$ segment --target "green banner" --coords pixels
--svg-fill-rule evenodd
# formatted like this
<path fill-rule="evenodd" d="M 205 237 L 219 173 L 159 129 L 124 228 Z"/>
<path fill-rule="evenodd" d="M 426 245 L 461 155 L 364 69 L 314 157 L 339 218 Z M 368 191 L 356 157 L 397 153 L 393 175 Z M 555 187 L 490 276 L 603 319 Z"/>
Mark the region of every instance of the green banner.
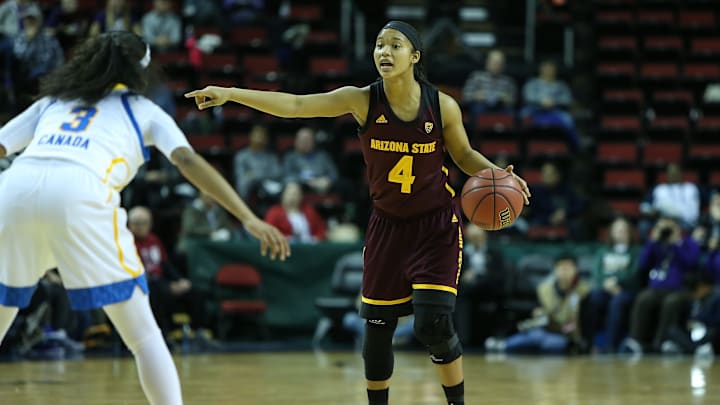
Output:
<path fill-rule="evenodd" d="M 253 241 L 223 242 L 196 241 L 188 244 L 187 253 L 190 279 L 197 288 L 206 291 L 214 292 L 214 277 L 221 265 L 229 263 L 244 263 L 256 267 L 262 275 L 261 298 L 267 303 L 268 307 L 265 317 L 268 327 L 277 327 L 310 330 L 315 327 L 320 315 L 315 306 L 315 298 L 330 295 L 330 282 L 336 261 L 345 254 L 362 250 L 362 244 L 344 244 L 326 243 L 292 246 L 292 256 L 285 261 L 273 261 L 266 257 L 261 256 L 258 243 Z"/>

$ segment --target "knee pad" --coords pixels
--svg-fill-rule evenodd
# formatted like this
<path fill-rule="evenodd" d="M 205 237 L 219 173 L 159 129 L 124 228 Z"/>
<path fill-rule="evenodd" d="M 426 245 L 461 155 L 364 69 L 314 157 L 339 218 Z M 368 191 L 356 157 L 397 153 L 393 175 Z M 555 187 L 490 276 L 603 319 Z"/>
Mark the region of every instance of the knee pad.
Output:
<path fill-rule="evenodd" d="M 443 307 L 436 307 L 424 305 L 416 305 L 415 310 L 414 329 L 417 339 L 427 348 L 431 355 L 431 360 L 437 364 L 447 364 L 452 362 L 462 355 L 462 347 L 452 322 L 451 310 Z"/>
<path fill-rule="evenodd" d="M 395 329 L 397 325 L 397 319 L 388 320 L 370 319 L 366 322 L 363 346 L 363 355 L 366 379 L 372 381 L 383 381 L 389 379 L 393 373 L 394 361 L 392 349 L 392 340 Z"/>

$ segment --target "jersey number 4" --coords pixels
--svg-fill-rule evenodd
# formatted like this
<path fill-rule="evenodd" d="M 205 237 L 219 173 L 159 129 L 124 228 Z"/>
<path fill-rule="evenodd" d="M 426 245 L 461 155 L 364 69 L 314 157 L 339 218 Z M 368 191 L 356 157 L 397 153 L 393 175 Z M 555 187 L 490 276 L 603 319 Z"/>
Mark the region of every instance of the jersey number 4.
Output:
<path fill-rule="evenodd" d="M 411 194 L 411 187 L 415 180 L 415 176 L 412 175 L 413 164 L 413 156 L 409 155 L 403 155 L 388 174 L 388 182 L 397 183 L 401 185 L 400 193 Z"/>
<path fill-rule="evenodd" d="M 69 112 L 74 116 L 72 121 L 62 123 L 60 127 L 62 131 L 81 132 L 87 129 L 93 118 L 97 113 L 97 108 L 91 107 L 75 107 Z"/>

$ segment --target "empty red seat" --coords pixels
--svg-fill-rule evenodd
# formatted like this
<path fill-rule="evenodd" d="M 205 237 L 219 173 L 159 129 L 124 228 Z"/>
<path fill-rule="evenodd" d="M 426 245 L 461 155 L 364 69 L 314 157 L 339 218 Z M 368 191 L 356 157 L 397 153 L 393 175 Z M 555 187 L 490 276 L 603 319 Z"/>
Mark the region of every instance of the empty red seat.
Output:
<path fill-rule="evenodd" d="M 720 37 L 714 37 L 710 38 L 696 38 L 692 39 L 691 44 L 691 49 L 694 54 L 704 54 L 709 55 L 720 54 Z"/>
<path fill-rule="evenodd" d="M 475 124 L 476 130 L 486 132 L 503 132 L 513 130 L 515 129 L 515 118 L 512 114 L 494 113 L 490 113 L 486 114 L 481 114 L 477 116 Z"/>
<path fill-rule="evenodd" d="M 683 71 L 683 76 L 687 78 L 693 79 L 706 80 L 713 80 L 720 79 L 720 65 L 716 64 L 706 63 L 696 63 L 692 64 L 685 64 Z"/>
<path fill-rule="evenodd" d="M 645 187 L 645 174 L 643 170 L 639 169 L 610 169 L 605 171 L 604 176 L 604 187 L 612 189 L 630 189 L 643 190 Z"/>
<path fill-rule="evenodd" d="M 279 64 L 277 58 L 273 55 L 246 55 L 243 60 L 243 66 L 247 73 L 253 75 L 264 75 L 268 73 L 279 71 Z"/>
<path fill-rule="evenodd" d="M 601 126 L 603 130 L 610 131 L 631 131 L 633 132 L 641 130 L 641 121 L 639 117 L 635 116 L 603 116 L 601 122 Z"/>
<path fill-rule="evenodd" d="M 603 11 L 596 13 L 596 22 L 600 24 L 604 24 L 608 25 L 615 24 L 631 24 L 635 22 L 635 18 L 632 12 L 628 11 Z"/>
<path fill-rule="evenodd" d="M 675 78 L 678 74 L 678 66 L 673 63 L 646 63 L 641 66 L 641 75 L 643 78 L 656 79 L 666 79 Z"/>
<path fill-rule="evenodd" d="M 694 97 L 692 91 L 682 90 L 658 90 L 653 93 L 652 97 L 654 102 L 674 102 L 683 103 L 689 106 L 694 104 Z"/>
<path fill-rule="evenodd" d="M 267 42 L 267 31 L 261 27 L 254 27 L 250 26 L 248 27 L 240 27 L 234 28 L 230 35 L 231 44 L 238 45 L 260 46 Z"/>
<path fill-rule="evenodd" d="M 642 91 L 638 89 L 612 89 L 610 90 L 605 90 L 603 93 L 603 99 L 606 101 L 624 102 L 629 101 L 634 101 L 641 105 L 644 101 L 644 96 Z"/>
<path fill-rule="evenodd" d="M 626 216 L 630 218 L 635 218 L 639 217 L 640 213 L 640 205 L 639 201 L 634 200 L 620 199 L 615 199 L 613 200 L 608 200 L 608 204 L 611 209 L 614 213 L 619 214 Z"/>
<path fill-rule="evenodd" d="M 596 157 L 597 160 L 603 163 L 614 164 L 634 164 L 637 160 L 638 152 L 638 148 L 635 143 L 623 142 L 607 142 L 605 143 L 600 143 L 597 148 Z"/>
<path fill-rule="evenodd" d="M 650 37 L 646 37 L 644 40 L 644 48 L 647 50 L 653 50 L 657 51 L 662 50 L 669 50 L 678 51 L 683 48 L 683 40 L 679 37 L 657 36 Z"/>
<path fill-rule="evenodd" d="M 316 5 L 293 5 L 290 9 L 290 19 L 311 21 L 320 20 L 323 18 L 323 10 L 322 6 Z"/>
<path fill-rule="evenodd" d="M 720 144 L 693 144 L 689 146 L 689 151 L 688 155 L 690 159 L 720 159 Z"/>
<path fill-rule="evenodd" d="M 249 135 L 241 134 L 236 134 L 238 135 L 233 135 L 230 139 L 230 146 L 233 151 L 234 151 L 245 148 L 249 145 L 250 139 Z"/>
<path fill-rule="evenodd" d="M 720 131 L 720 116 L 704 116 L 697 121 L 696 126 L 698 130 L 705 131 Z"/>
<path fill-rule="evenodd" d="M 222 151 L 225 147 L 225 135 L 191 135 L 187 137 L 191 146 L 196 150 L 202 152 L 218 152 Z"/>
<path fill-rule="evenodd" d="M 646 165 L 666 165 L 670 163 L 677 163 L 681 161 L 683 156 L 683 148 L 681 144 L 669 143 L 651 143 L 646 145 L 645 146 L 643 152 L 643 163 Z"/>
<path fill-rule="evenodd" d="M 568 154 L 568 147 L 565 142 L 555 141 L 530 141 L 527 145 L 527 153 L 528 157 L 548 156 L 557 157 L 562 157 Z"/>
<path fill-rule="evenodd" d="M 312 74 L 327 76 L 347 74 L 348 68 L 348 64 L 346 59 L 334 57 L 323 57 L 321 58 L 315 58 L 310 61 L 310 70 Z"/>
<path fill-rule="evenodd" d="M 705 11 L 686 11 L 680 12 L 678 20 L 679 26 L 686 29 L 713 29 L 717 27 L 717 23 L 714 12 L 710 9 Z"/>
<path fill-rule="evenodd" d="M 598 65 L 597 70 L 598 75 L 605 76 L 613 77 L 622 76 L 629 76 L 631 77 L 636 75 L 636 66 L 632 63 L 602 63 Z"/>
<path fill-rule="evenodd" d="M 517 157 L 520 153 L 518 143 L 514 141 L 483 141 L 478 144 L 478 148 L 483 155 L 492 156 L 504 155 L 510 157 Z"/>
<path fill-rule="evenodd" d="M 337 43 L 339 40 L 339 34 L 334 31 L 312 31 L 306 36 L 306 41 L 309 43 L 319 44 L 330 43 Z"/>
<path fill-rule="evenodd" d="M 534 169 L 528 169 L 526 170 L 522 170 L 519 174 L 529 185 L 538 184 L 542 183 L 542 174 L 540 170 Z"/>
<path fill-rule="evenodd" d="M 716 187 L 720 186 L 720 171 L 714 171 L 709 174 L 709 185 L 715 187 Z"/>
<path fill-rule="evenodd" d="M 663 10 L 659 11 L 639 11 L 637 17 L 638 23 L 645 25 L 673 25 L 675 21 L 675 16 L 673 12 L 668 10 Z"/>
<path fill-rule="evenodd" d="M 689 128 L 689 122 L 688 117 L 684 116 L 658 116 L 648 122 L 651 129 L 658 130 L 664 130 L 687 131 Z"/>
<path fill-rule="evenodd" d="M 216 70 L 235 69 L 237 63 L 237 59 L 234 53 L 222 53 L 216 53 L 204 54 L 202 58 L 202 65 L 204 69 L 209 70 Z"/>
<path fill-rule="evenodd" d="M 614 36 L 612 37 L 603 37 L 599 39 L 598 44 L 598 48 L 605 50 L 635 50 L 637 47 L 637 40 L 633 37 L 629 36 L 625 36 L 619 37 Z"/>

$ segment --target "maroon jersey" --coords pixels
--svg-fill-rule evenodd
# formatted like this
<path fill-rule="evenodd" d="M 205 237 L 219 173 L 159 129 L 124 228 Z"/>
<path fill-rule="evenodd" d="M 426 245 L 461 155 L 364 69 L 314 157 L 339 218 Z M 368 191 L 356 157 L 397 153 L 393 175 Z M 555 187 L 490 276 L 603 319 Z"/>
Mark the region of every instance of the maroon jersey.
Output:
<path fill-rule="evenodd" d="M 438 90 L 431 85 L 421 82 L 421 101 L 418 115 L 414 121 L 409 122 L 403 121 L 394 114 L 386 98 L 382 80 L 370 85 L 371 95 L 366 124 L 359 131 L 372 200 L 375 207 L 384 213 L 397 218 L 407 218 L 452 205 L 454 190 L 448 185 L 447 169 L 443 167 L 445 152 Z"/>

